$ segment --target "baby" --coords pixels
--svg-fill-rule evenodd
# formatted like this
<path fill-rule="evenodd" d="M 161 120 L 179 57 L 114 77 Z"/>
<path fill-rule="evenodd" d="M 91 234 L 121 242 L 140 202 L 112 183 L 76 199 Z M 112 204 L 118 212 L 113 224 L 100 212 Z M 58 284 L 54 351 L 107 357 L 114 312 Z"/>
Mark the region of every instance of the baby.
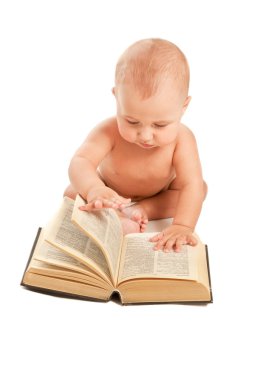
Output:
<path fill-rule="evenodd" d="M 96 209 L 107 208 L 115 208 L 122 220 L 123 233 L 144 232 L 149 220 L 172 217 L 173 223 L 151 239 L 155 250 L 161 249 L 167 252 L 171 250 L 180 251 L 183 244 L 197 245 L 197 241 L 193 234 L 207 191 L 207 186 L 203 180 L 200 161 L 194 134 L 180 121 L 191 99 L 188 95 L 189 79 L 189 68 L 185 56 L 177 46 L 167 40 L 159 39 L 145 39 L 136 42 L 127 49 L 120 58 L 116 67 L 115 86 L 112 90 L 116 100 L 117 115 L 101 122 L 91 131 L 70 162 L 69 170 L 70 184 L 64 194 L 74 199 L 78 192 L 88 203 L 79 209 L 89 212 Z"/>

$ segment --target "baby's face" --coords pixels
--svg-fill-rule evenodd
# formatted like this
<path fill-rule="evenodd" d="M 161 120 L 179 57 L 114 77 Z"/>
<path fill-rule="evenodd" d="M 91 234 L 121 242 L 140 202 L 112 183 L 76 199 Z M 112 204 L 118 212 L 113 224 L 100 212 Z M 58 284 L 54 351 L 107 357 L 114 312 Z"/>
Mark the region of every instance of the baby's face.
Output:
<path fill-rule="evenodd" d="M 129 85 L 121 84 L 115 90 L 115 94 L 117 102 L 117 118 L 119 131 L 122 138 L 129 142 L 137 145 L 144 149 L 151 149 L 168 145 L 176 139 L 179 131 L 180 121 L 183 114 L 187 106 L 189 98 L 185 99 L 177 88 L 173 88 L 173 84 L 160 89 L 157 94 L 147 99 L 143 100 L 139 97 L 133 87 Z"/>

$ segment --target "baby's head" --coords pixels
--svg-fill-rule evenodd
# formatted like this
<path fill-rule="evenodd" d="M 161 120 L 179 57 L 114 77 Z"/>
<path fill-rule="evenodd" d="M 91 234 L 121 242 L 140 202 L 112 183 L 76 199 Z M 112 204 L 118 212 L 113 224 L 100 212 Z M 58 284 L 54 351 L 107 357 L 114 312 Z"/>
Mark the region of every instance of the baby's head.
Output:
<path fill-rule="evenodd" d="M 189 67 L 185 56 L 179 48 L 174 44 L 166 40 L 160 39 L 146 39 L 135 42 L 134 44 L 127 48 L 118 61 L 115 74 L 115 84 L 117 88 L 120 84 L 131 85 L 142 99 L 146 99 L 154 95 L 165 86 L 169 86 L 173 83 L 174 87 L 186 98 L 188 94 L 189 84 Z"/>
<path fill-rule="evenodd" d="M 122 131 L 122 135 L 127 141 L 133 141 L 124 133 L 129 124 L 133 125 L 146 127 L 171 125 L 169 134 L 167 132 L 168 139 L 168 143 L 176 138 L 176 131 L 178 128 L 181 117 L 189 102 L 188 92 L 189 86 L 189 67 L 186 59 L 184 55 L 178 47 L 169 41 L 161 39 L 145 39 L 136 42 L 127 49 L 122 55 L 117 63 L 115 77 L 115 86 L 113 90 L 117 101 L 117 115 L 120 132 Z M 140 141 L 150 141 L 149 136 L 143 136 Z M 163 131 L 155 134 L 165 135 L 165 130 L 163 127 Z"/>

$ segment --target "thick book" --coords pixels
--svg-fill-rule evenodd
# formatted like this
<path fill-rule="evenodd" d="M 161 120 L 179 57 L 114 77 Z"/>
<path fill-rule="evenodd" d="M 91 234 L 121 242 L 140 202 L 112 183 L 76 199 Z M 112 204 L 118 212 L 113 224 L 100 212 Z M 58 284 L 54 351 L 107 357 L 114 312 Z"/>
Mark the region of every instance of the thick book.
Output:
<path fill-rule="evenodd" d="M 39 228 L 22 280 L 20 284 L 34 290 L 72 297 L 108 301 L 116 291 L 122 304 L 182 302 L 205 303 L 212 302 L 212 296 L 207 246 L 198 239 L 198 244 L 194 247 L 185 244 L 180 252 L 164 252 L 160 250 L 153 250 L 154 244 L 148 240 L 160 230 L 158 222 L 150 222 L 153 227 L 153 232 L 135 233 L 123 235 L 121 223 L 117 213 L 114 209 L 105 209 L 89 212 L 80 211 L 79 206 L 84 205 L 84 200 L 78 195 L 75 201 L 65 196 L 59 209 L 54 216 L 44 228 Z"/>

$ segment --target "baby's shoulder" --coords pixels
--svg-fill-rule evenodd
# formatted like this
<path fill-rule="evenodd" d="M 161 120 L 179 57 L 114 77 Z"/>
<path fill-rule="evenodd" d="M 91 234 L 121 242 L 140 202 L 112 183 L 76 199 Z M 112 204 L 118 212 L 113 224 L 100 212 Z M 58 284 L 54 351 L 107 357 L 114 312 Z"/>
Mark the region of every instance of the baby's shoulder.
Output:
<path fill-rule="evenodd" d="M 92 131 L 92 135 L 100 136 L 102 135 L 108 138 L 109 138 L 113 139 L 115 136 L 115 131 L 117 131 L 117 121 L 116 117 L 110 117 L 106 119 L 105 119 L 100 122 L 94 127 Z"/>
<path fill-rule="evenodd" d="M 106 132 L 106 130 L 109 134 L 109 132 L 115 130 L 116 127 L 117 129 L 117 121 L 116 117 L 110 117 L 108 118 L 103 120 L 97 124 L 95 128 L 98 130 Z"/>
<path fill-rule="evenodd" d="M 190 128 L 185 125 L 181 123 L 180 126 L 178 136 L 178 143 L 185 141 L 191 142 L 190 141 L 194 142 L 195 141 L 195 137 L 194 134 Z"/>

